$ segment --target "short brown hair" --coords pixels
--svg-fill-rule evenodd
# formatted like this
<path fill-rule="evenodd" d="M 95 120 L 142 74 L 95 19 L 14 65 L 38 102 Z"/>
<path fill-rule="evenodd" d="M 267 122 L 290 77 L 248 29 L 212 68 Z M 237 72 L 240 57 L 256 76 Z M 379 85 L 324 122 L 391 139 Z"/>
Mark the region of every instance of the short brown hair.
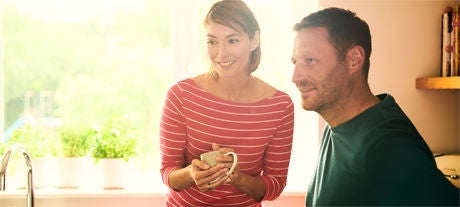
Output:
<path fill-rule="evenodd" d="M 318 27 L 323 27 L 327 28 L 329 35 L 329 40 L 334 47 L 336 48 L 338 56 L 342 61 L 345 57 L 346 53 L 351 47 L 358 45 L 364 48 L 365 54 L 365 61 L 363 67 L 363 73 L 367 79 L 370 65 L 370 57 L 372 49 L 370 29 L 367 23 L 356 15 L 356 13 L 345 9 L 334 7 L 329 7 L 311 14 L 303 18 L 299 23 L 295 24 L 294 29 L 297 32 L 305 28 Z"/>

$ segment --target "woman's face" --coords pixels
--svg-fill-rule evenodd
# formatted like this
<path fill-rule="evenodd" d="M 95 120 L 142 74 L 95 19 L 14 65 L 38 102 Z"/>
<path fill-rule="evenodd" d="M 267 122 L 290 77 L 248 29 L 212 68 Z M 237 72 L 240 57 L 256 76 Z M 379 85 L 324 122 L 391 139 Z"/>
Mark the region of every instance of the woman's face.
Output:
<path fill-rule="evenodd" d="M 207 42 L 207 46 L 208 56 L 211 62 L 212 66 L 216 71 L 220 77 L 230 77 L 235 76 L 248 75 L 248 70 L 250 63 L 251 52 L 259 46 L 259 35 L 257 31 L 254 39 L 250 39 L 248 35 L 244 32 L 237 31 L 229 27 L 212 22 L 211 22 L 205 27 Z"/>

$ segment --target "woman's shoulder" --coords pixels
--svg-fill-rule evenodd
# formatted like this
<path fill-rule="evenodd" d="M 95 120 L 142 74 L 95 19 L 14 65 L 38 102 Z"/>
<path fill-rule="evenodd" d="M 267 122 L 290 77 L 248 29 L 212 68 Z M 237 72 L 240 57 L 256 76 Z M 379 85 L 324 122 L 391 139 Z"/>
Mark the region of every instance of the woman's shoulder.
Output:
<path fill-rule="evenodd" d="M 192 78 L 187 78 L 176 81 L 174 84 L 171 85 L 167 91 L 167 95 L 166 96 L 170 98 L 181 99 L 187 96 L 199 96 L 202 92 L 198 86 L 195 83 Z"/>
<path fill-rule="evenodd" d="M 265 98 L 263 99 L 274 99 L 274 98 L 278 99 L 282 99 L 287 100 L 290 102 L 292 102 L 292 101 L 289 95 L 285 92 L 268 83 L 261 79 L 257 78 L 258 82 L 259 85 L 262 90 L 260 91 L 264 91 L 264 94 Z"/>
<path fill-rule="evenodd" d="M 177 81 L 172 85 L 170 86 L 170 90 L 184 90 L 184 89 L 196 87 L 196 85 L 193 79 L 189 77 L 190 78 L 185 78 Z"/>

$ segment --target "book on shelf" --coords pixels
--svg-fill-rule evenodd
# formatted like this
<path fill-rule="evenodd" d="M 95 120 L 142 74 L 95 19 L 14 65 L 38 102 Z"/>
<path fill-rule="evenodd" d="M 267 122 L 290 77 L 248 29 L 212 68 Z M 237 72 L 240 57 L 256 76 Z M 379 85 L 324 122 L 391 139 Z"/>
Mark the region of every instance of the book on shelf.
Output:
<path fill-rule="evenodd" d="M 452 42 L 453 48 L 452 59 L 453 65 L 451 68 L 451 76 L 460 76 L 460 71 L 459 66 L 460 66 L 459 62 L 460 58 L 459 53 L 460 52 L 459 47 L 459 34 L 460 12 L 459 14 L 460 8 L 460 4 L 456 6 L 455 7 L 453 12 L 452 21 Z"/>
<path fill-rule="evenodd" d="M 460 57 L 459 42 L 459 22 L 460 17 L 459 13 L 460 5 L 458 5 L 453 8 L 449 6 L 445 10 L 442 15 L 442 19 L 441 52 L 441 77 L 459 76 L 460 71 L 459 67 L 460 67 L 459 61 Z"/>
<path fill-rule="evenodd" d="M 450 58 L 448 50 L 448 46 L 450 43 L 450 36 L 448 30 L 449 8 L 451 7 L 447 7 L 442 16 L 442 30 L 441 49 L 442 53 L 441 66 L 441 77 L 447 77 L 449 72 L 450 64 Z"/>

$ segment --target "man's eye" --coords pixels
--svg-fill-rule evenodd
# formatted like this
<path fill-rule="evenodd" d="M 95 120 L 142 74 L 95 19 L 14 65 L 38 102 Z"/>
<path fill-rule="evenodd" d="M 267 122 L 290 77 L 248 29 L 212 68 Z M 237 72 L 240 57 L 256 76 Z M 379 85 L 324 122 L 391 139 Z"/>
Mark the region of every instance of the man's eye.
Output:
<path fill-rule="evenodd" d="M 309 64 L 314 62 L 315 60 L 312 58 L 307 58 L 306 57 L 305 62 Z"/>

